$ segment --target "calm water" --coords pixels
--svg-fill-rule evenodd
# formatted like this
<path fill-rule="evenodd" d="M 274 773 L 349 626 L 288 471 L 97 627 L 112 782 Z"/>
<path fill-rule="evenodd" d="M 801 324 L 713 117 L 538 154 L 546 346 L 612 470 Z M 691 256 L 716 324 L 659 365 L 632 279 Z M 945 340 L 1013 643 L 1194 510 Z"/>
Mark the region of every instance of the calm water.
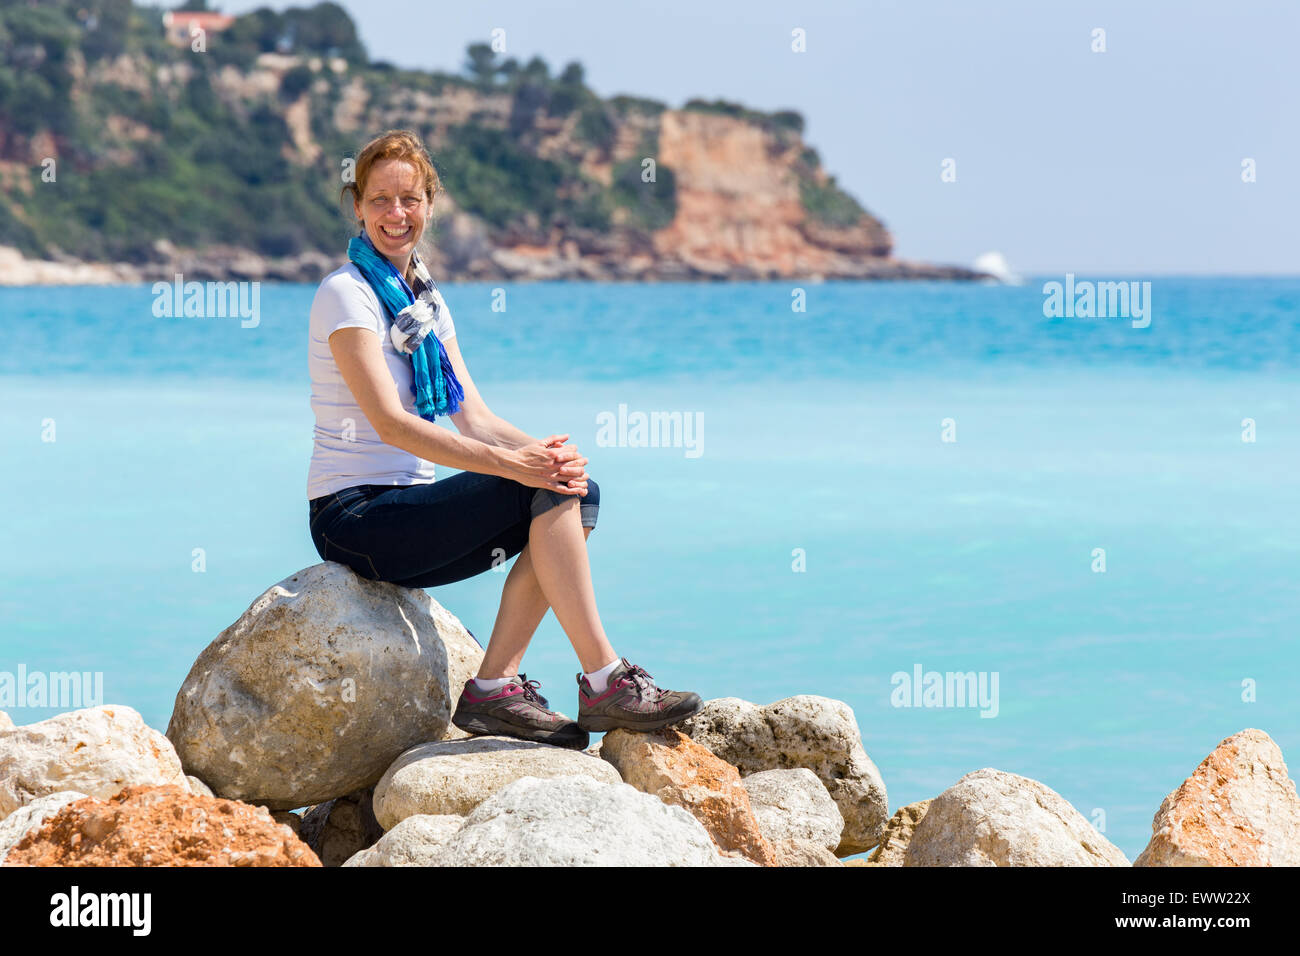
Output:
<path fill-rule="evenodd" d="M 668 686 L 764 702 L 807 692 L 848 701 L 895 807 L 934 795 L 967 772 L 988 765 L 1043 780 L 1096 822 L 1131 859 L 1145 846 L 1155 808 L 1221 739 L 1247 726 L 1267 730 L 1294 764 L 1300 757 L 1296 636 L 1300 629 L 1300 279 L 1155 279 L 1150 327 L 1136 330 L 1128 319 L 1043 318 L 1042 279 L 1018 288 L 910 283 L 806 285 L 807 311 L 792 312 L 789 284 L 505 285 L 505 312 L 491 285 L 445 288 L 472 376 L 495 411 L 535 435 L 569 431 L 602 487 L 603 512 L 590 544 L 599 604 L 614 646 Z M 104 671 L 104 700 L 129 704 L 161 730 L 193 657 L 271 584 L 318 560 L 308 535 L 305 482 L 312 441 L 304 338 L 312 286 L 263 286 L 258 325 L 243 329 L 238 318 L 154 318 L 150 287 L 0 290 L 0 491 L 6 504 L 0 559 L 0 671 Z M 892 707 L 892 675 L 916 668 L 998 674 L 997 716 L 982 719 L 979 707 Z M 698 425 L 698 448 L 598 446 L 597 415 L 628 411 L 680 411 Z M 524 663 L 557 707 L 573 715 L 576 660 L 553 616 L 546 618 Z M 490 573 L 432 592 L 486 641 L 505 575 Z M 45 718 L 57 708 L 8 709 L 18 724 Z M 204 548 L 206 572 L 192 571 L 193 549 Z M 1255 442 L 1242 442 L 1243 419 L 1254 420 Z M 1105 573 L 1094 572 L 1096 548 L 1105 549 Z M 949 418 L 957 441 L 940 440 Z"/>

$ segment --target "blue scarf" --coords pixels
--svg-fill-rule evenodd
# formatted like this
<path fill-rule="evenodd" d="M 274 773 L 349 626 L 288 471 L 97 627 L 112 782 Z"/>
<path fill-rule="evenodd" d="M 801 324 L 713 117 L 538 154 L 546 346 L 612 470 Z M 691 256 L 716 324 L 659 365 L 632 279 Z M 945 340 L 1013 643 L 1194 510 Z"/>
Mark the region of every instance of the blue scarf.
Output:
<path fill-rule="evenodd" d="M 438 415 L 450 415 L 459 411 L 464 393 L 442 344 L 432 329 L 432 322 L 421 322 L 412 316 L 436 314 L 439 307 L 434 284 L 417 253 L 413 252 L 413 269 L 418 292 L 412 289 L 388 259 L 377 251 L 365 231 L 349 240 L 347 250 L 349 260 L 355 264 L 374 292 L 395 326 L 391 329 L 395 347 L 410 355 L 413 371 L 413 388 L 416 411 L 421 418 L 433 422 Z M 398 343 L 404 339 L 406 347 Z"/>

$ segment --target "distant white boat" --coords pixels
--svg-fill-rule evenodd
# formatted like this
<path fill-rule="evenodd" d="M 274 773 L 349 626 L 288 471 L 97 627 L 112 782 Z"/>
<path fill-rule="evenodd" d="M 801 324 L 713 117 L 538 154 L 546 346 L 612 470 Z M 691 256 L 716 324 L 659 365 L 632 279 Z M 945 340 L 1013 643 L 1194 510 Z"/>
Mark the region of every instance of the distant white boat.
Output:
<path fill-rule="evenodd" d="M 1004 255 L 998 251 L 989 251 L 976 257 L 972 265 L 974 270 L 992 275 L 1001 283 L 1009 285 L 1021 285 L 1023 281 L 1021 277 L 1012 271 Z"/>

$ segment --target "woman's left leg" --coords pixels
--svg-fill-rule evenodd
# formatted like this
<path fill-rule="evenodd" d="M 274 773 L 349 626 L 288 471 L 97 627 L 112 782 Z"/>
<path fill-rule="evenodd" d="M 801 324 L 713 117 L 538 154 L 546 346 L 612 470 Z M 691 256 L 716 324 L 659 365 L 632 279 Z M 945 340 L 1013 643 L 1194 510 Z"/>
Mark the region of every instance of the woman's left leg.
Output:
<path fill-rule="evenodd" d="M 518 673 L 525 651 L 550 606 L 542 591 L 531 562 L 530 548 L 525 545 L 508 575 L 503 590 L 498 612 L 490 640 L 476 676 L 483 679 L 498 678 Z M 593 528 L 589 526 L 583 528 L 584 536 L 588 538 Z"/>
<path fill-rule="evenodd" d="M 472 516 L 473 524 L 488 523 L 489 516 L 500 517 L 498 506 L 481 499 L 484 493 L 513 486 L 524 495 L 520 517 L 485 539 L 481 538 L 455 560 L 434 563 L 408 578 L 392 577 L 385 579 L 406 587 L 436 587 L 466 579 L 498 565 L 507 558 L 519 555 L 505 582 L 496 622 L 477 676 L 484 679 L 514 675 L 535 632 L 550 606 L 536 573 L 530 537 L 546 529 L 545 545 L 552 550 L 572 533 L 582 549 L 584 582 L 571 582 L 575 588 L 591 589 L 582 543 L 594 527 L 600 502 L 600 486 L 590 479 L 587 497 L 570 500 L 570 496 L 524 488 L 509 482 L 465 473 L 416 489 L 408 489 L 383 497 L 427 500 L 437 490 L 446 495 L 438 515 L 443 521 L 427 532 L 444 547 L 453 539 L 463 539 L 465 529 L 456 527 Z M 382 566 L 392 567 L 397 540 L 417 546 L 430 540 L 423 535 L 427 505 L 413 510 L 399 506 L 401 510 L 382 519 L 382 511 L 371 506 L 368 520 L 391 525 L 394 518 L 401 519 L 386 537 L 389 547 L 376 557 Z M 573 642 L 584 671 L 593 671 L 616 657 L 596 619 L 594 638 L 581 628 L 583 640 Z M 578 623 L 570 619 L 566 632 Z M 415 562 L 408 552 L 407 567 Z M 575 536 L 580 527 L 583 539 Z"/>

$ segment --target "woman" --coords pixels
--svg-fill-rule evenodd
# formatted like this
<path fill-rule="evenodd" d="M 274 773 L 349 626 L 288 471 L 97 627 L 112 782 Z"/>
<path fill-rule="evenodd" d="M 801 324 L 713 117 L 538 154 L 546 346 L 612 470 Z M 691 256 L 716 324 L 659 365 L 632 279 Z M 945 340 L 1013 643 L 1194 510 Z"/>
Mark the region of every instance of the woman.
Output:
<path fill-rule="evenodd" d="M 470 734 L 500 734 L 581 749 L 587 746 L 588 732 L 615 729 L 651 730 L 680 722 L 703 706 L 697 693 L 659 690 L 644 670 L 615 654 L 597 614 L 585 541 L 596 523 L 600 492 L 568 434 L 534 438 L 492 413 L 475 387 L 457 343 L 450 311 L 426 272 L 417 250 L 441 183 L 416 135 L 395 129 L 369 142 L 356 159 L 354 182 L 343 189 L 352 199 L 360 235 L 349 243 L 349 262 L 323 279 L 311 306 L 309 356 L 316 427 L 308 485 L 311 536 L 322 559 L 344 563 L 363 577 L 414 587 L 435 587 L 471 577 L 519 555 L 505 582 L 497 619 L 477 675 L 462 690 L 451 720 Z M 577 722 L 549 709 L 537 682 L 517 672 L 523 655 L 548 606 L 553 609 L 580 659 Z M 434 425 L 427 409 L 442 406 L 460 434 Z M 434 482 L 434 463 L 463 471 Z"/>

